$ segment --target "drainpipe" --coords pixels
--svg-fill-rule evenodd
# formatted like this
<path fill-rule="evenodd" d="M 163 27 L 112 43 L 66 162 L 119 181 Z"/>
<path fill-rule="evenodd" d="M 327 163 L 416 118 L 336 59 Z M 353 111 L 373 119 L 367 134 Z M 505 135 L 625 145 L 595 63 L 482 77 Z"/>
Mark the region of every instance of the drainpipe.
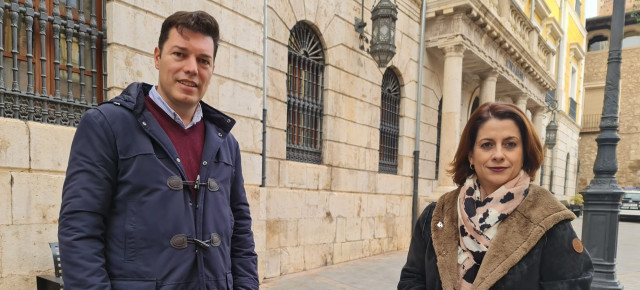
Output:
<path fill-rule="evenodd" d="M 267 18 L 268 14 L 267 13 L 268 9 L 267 4 L 268 0 L 264 0 L 264 5 L 263 28 L 264 32 L 263 39 L 263 103 L 262 126 L 262 170 L 261 183 L 260 187 L 266 187 L 266 148 L 267 126 L 267 51 L 267 41 L 268 25 Z"/>
<path fill-rule="evenodd" d="M 565 22 L 566 18 L 565 0 L 561 0 L 561 13 L 560 17 L 563 33 L 560 43 L 559 48 L 558 70 L 557 81 L 557 87 L 555 96 L 555 100 L 559 107 L 560 102 L 564 100 L 564 89 L 565 85 L 564 78 L 566 67 L 566 46 L 567 30 L 568 26 Z M 553 183 L 555 170 L 554 170 L 556 155 L 556 151 L 555 147 L 551 149 L 552 151 L 551 161 L 550 176 L 550 185 L 549 189 L 553 194 Z M 557 111 L 554 111 L 553 119 L 557 121 Z M 562 107 L 564 111 L 564 104 Z M 558 122 L 558 128 L 559 126 L 560 122 Z"/>
<path fill-rule="evenodd" d="M 530 16 L 530 21 L 533 23 L 535 23 L 535 12 L 536 4 L 536 0 L 532 0 Z"/>
<path fill-rule="evenodd" d="M 418 211 L 418 195 L 419 167 L 420 145 L 421 112 L 422 100 L 423 71 L 425 44 L 425 32 L 426 0 L 422 0 L 421 17 L 420 41 L 419 56 L 418 79 L 416 119 L 415 144 L 415 149 L 413 153 L 414 161 L 413 191 L 412 210 L 412 229 L 417 219 Z"/>

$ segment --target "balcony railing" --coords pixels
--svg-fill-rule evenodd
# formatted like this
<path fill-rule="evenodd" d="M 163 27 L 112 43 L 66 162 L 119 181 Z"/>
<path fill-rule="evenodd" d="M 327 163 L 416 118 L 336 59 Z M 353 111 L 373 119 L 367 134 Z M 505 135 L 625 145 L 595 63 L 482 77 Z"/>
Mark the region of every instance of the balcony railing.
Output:
<path fill-rule="evenodd" d="M 73 1 L 41 0 L 36 8 L 31 1 L 23 1 L 13 0 L 8 3 L 0 0 L 0 57 L 0 117 L 68 126 L 76 126 L 84 112 L 88 109 L 96 106 L 106 94 L 106 69 L 104 65 L 106 57 L 106 26 L 104 14 L 106 1 L 96 0 L 77 0 Z M 52 10 L 52 15 L 48 14 L 48 10 Z"/>
<path fill-rule="evenodd" d="M 599 126 L 601 121 L 601 114 L 591 114 L 587 115 L 583 115 L 582 118 L 582 125 L 581 132 L 599 132 L 600 130 Z"/>

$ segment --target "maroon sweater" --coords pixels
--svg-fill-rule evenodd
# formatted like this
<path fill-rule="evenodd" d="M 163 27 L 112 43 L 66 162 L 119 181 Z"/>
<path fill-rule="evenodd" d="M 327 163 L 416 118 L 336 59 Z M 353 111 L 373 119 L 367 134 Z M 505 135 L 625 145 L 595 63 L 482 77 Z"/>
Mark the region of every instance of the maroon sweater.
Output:
<path fill-rule="evenodd" d="M 188 181 L 195 181 L 198 176 L 200 167 L 205 135 L 204 126 L 204 121 L 202 120 L 186 130 L 165 112 L 148 96 L 146 98 L 146 107 L 153 115 L 170 139 L 178 154 L 182 165 L 187 176 Z M 191 187 L 194 197 L 198 193 Z"/>

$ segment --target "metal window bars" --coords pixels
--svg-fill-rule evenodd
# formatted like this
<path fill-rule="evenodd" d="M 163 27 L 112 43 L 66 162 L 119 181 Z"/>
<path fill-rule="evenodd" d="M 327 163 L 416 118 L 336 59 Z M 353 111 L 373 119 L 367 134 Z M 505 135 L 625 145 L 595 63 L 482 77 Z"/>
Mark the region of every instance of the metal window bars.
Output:
<path fill-rule="evenodd" d="M 288 46 L 287 98 L 287 159 L 301 162 L 321 164 L 322 134 L 323 102 L 324 58 L 322 45 L 318 37 L 308 25 L 301 22 L 295 25 L 291 31 Z"/>
<path fill-rule="evenodd" d="M 400 84 L 397 76 L 391 69 L 387 69 L 384 74 L 381 88 L 381 92 L 380 131 L 379 158 L 379 173 L 396 174 L 398 165 L 398 150 L 399 128 L 400 91 Z"/>
<path fill-rule="evenodd" d="M 105 1 L 87 0 L 67 0 L 62 3 L 58 0 L 41 0 L 36 8 L 31 0 L 20 1 L 14 0 L 9 2 L 0 0 L 0 57 L 0 117 L 68 126 L 77 126 L 82 114 L 88 109 L 96 106 L 106 94 L 106 66 L 104 65 L 106 57 L 106 34 Z M 61 86 L 60 79 L 66 77 L 66 90 Z M 98 26 L 97 12 L 101 13 L 102 25 Z M 65 7 L 65 15 L 60 15 L 61 6 Z M 40 81 L 35 78 L 35 73 L 40 73 Z M 52 8 L 52 14 L 48 15 L 48 7 Z M 98 86 L 101 82 L 103 87 L 98 92 Z M 89 24 L 85 21 L 89 12 Z M 85 1 L 90 7 L 85 10 Z M 53 94 L 48 93 L 52 86 Z M 101 68 L 101 77 L 97 71 Z"/>
<path fill-rule="evenodd" d="M 577 102 L 572 98 L 570 98 L 569 115 L 574 121 L 576 120 L 577 104 Z"/>

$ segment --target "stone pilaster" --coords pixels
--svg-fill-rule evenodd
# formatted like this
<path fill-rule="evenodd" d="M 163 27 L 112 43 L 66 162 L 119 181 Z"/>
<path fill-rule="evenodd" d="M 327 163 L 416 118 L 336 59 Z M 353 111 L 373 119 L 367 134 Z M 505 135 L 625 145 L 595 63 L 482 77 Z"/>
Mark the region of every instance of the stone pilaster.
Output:
<path fill-rule="evenodd" d="M 491 69 L 491 71 L 480 74 L 481 83 L 480 88 L 480 94 L 479 101 L 481 105 L 488 102 L 495 102 L 496 98 L 495 94 L 498 75 L 497 71 Z"/>
<path fill-rule="evenodd" d="M 443 87 L 443 97 L 441 130 L 440 157 L 439 155 L 440 164 L 438 182 L 440 190 L 435 190 L 439 192 L 455 186 L 450 176 L 446 172 L 447 164 L 453 160 L 457 147 L 461 132 L 460 123 L 461 107 L 460 109 L 462 90 L 462 76 L 463 54 L 466 48 L 462 45 L 455 45 L 442 48 L 443 52 L 445 53 Z"/>

